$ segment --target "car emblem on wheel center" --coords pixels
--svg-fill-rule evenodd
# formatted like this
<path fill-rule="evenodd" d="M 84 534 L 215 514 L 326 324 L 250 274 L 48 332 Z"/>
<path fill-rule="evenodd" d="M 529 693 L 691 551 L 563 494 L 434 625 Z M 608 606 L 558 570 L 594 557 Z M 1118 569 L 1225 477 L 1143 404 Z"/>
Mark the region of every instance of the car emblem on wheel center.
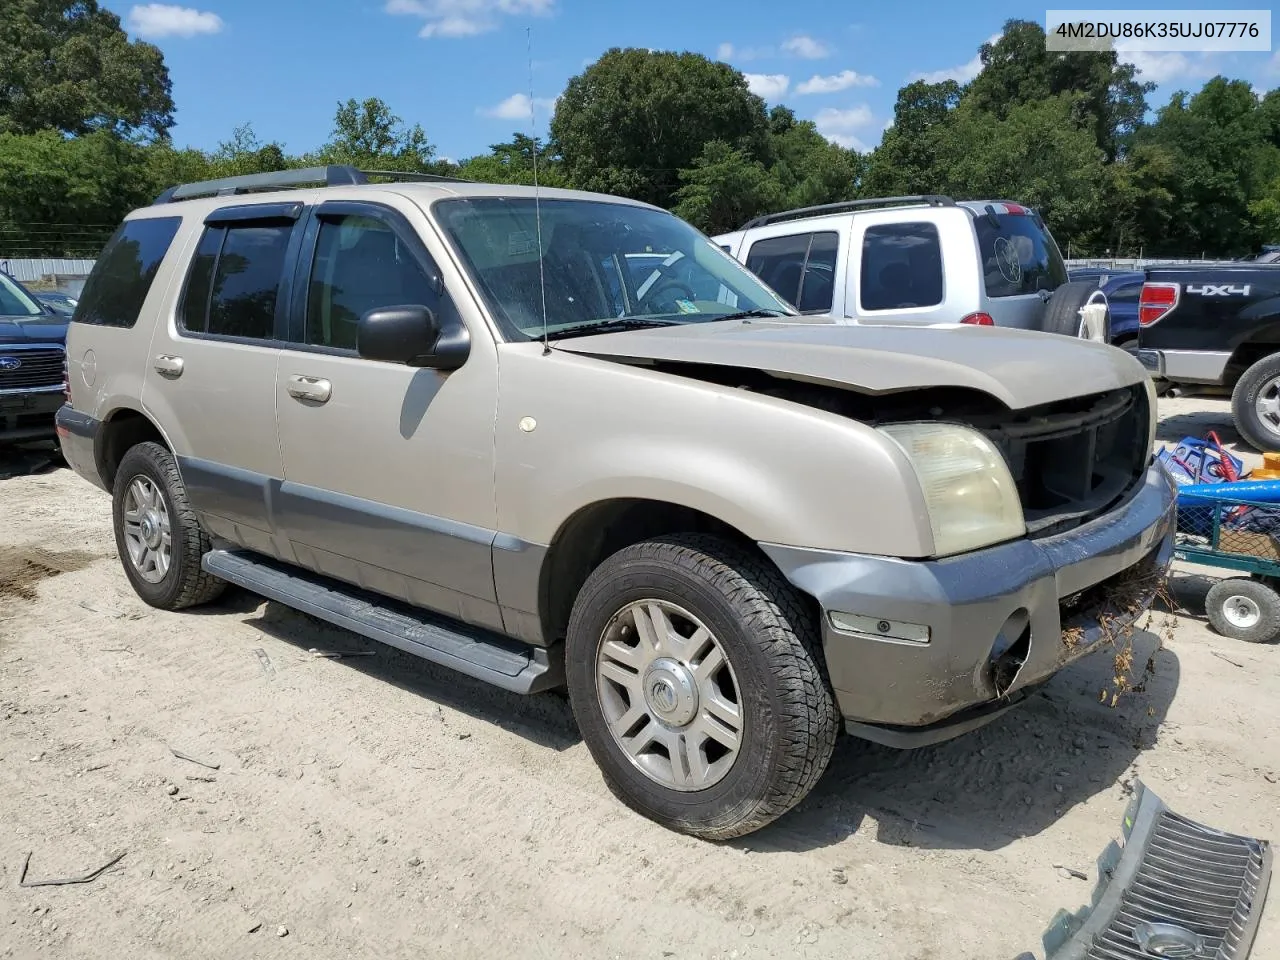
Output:
<path fill-rule="evenodd" d="M 0 371 L 11 371 L 19 369 L 22 365 L 22 361 L 19 358 L 11 356 L 0 356 Z"/>

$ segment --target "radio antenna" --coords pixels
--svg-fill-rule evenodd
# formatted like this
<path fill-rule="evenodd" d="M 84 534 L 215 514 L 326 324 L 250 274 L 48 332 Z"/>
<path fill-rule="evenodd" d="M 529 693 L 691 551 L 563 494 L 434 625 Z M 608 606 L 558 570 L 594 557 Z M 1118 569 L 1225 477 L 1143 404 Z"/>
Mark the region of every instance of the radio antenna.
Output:
<path fill-rule="evenodd" d="M 532 52 L 531 27 L 527 27 L 527 49 L 529 80 L 529 96 L 531 129 L 536 231 L 536 237 L 539 271 L 539 284 L 541 300 L 543 355 L 550 354 L 548 328 L 544 257 L 540 211 L 540 188 L 538 176 L 538 158 L 539 146 L 537 133 L 536 108 L 534 97 L 534 74 Z"/>

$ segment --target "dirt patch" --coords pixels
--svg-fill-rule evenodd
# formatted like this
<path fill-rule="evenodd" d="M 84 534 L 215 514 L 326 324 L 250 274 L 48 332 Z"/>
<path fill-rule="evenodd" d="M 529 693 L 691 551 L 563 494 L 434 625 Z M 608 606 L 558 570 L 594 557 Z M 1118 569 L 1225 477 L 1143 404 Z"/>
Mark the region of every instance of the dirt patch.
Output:
<path fill-rule="evenodd" d="M 0 599 L 13 598 L 29 601 L 36 600 L 36 585 L 42 581 L 66 573 L 78 571 L 101 557 L 80 550 L 52 551 L 31 545 L 15 547 L 0 547 Z"/>

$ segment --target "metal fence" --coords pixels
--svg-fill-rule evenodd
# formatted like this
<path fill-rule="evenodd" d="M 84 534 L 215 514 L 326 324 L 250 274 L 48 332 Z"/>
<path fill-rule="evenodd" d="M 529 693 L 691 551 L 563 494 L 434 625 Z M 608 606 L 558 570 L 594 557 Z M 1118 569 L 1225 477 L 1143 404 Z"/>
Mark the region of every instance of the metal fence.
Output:
<path fill-rule="evenodd" d="M 1073 258 L 1065 261 L 1068 270 L 1083 269 L 1097 269 L 1115 272 L 1133 272 L 1140 271 L 1149 267 L 1167 265 L 1206 265 L 1223 263 L 1223 259 L 1135 258 Z"/>

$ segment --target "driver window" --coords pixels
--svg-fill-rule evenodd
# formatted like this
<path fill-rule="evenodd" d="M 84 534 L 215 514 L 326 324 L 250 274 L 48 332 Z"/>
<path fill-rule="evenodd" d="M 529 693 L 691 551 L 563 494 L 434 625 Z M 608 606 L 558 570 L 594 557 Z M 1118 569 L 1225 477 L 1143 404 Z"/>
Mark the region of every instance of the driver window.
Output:
<path fill-rule="evenodd" d="M 360 216 L 344 216 L 321 221 L 308 289 L 305 342 L 312 345 L 355 350 L 358 319 L 367 311 L 381 307 L 418 304 L 437 310 L 439 298 L 434 286 L 388 224 L 376 218 Z"/>

